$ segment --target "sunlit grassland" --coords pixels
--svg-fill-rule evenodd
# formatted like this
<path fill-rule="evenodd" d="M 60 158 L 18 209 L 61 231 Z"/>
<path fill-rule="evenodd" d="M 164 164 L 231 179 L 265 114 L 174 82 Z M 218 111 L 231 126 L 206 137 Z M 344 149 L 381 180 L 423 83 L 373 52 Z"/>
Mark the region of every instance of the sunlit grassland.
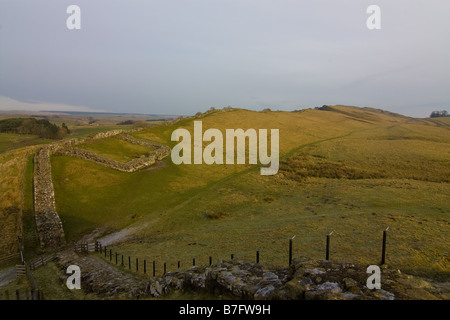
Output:
<path fill-rule="evenodd" d="M 12 134 L 4 133 L 0 133 L 0 151 L 4 150 L 10 147 L 15 144 L 35 138 L 35 136 L 26 135 Z"/>
<path fill-rule="evenodd" d="M 83 143 L 76 147 L 88 150 L 93 151 L 99 154 L 120 162 L 127 162 L 133 159 L 149 153 L 153 148 L 143 146 L 135 144 L 122 140 L 118 138 L 106 138 L 102 139 L 89 140 Z"/>
<path fill-rule="evenodd" d="M 448 235 L 449 223 L 448 187 L 444 184 L 406 180 L 348 180 L 313 178 L 300 183 L 273 184 L 255 173 L 249 173 L 237 180 L 231 179 L 204 192 L 193 201 L 175 210 L 163 213 L 158 222 L 147 227 L 145 231 L 136 235 L 138 239 L 118 247 L 119 252 L 149 260 L 165 261 L 174 268 L 179 259 L 186 265 L 191 263 L 193 256 L 205 264 L 209 257 L 228 259 L 233 252 L 237 258 L 254 260 L 256 250 L 260 250 L 261 261 L 277 265 L 286 265 L 288 256 L 288 239 L 295 235 L 294 248 L 295 254 L 318 258 L 325 258 L 325 235 L 333 231 L 331 258 L 364 263 L 380 263 L 382 232 L 389 225 L 388 263 L 408 272 L 443 275 L 448 271 Z"/>
<path fill-rule="evenodd" d="M 176 166 L 167 157 L 163 162 L 164 168 L 155 170 L 149 169 L 130 174 L 118 172 L 93 163 L 68 157 L 52 156 L 52 173 L 57 201 L 57 209 L 65 225 L 66 235 L 71 238 L 105 224 L 115 228 L 120 228 L 135 221 L 139 217 L 150 215 L 159 210 L 166 210 L 194 196 L 200 189 L 233 175 L 240 171 L 248 169 L 249 165 L 206 165 Z M 256 112 L 238 111 L 219 113 L 217 123 L 224 129 L 228 126 L 236 128 L 242 127 L 242 119 L 258 119 L 256 128 L 262 128 L 272 122 L 270 116 Z M 142 131 L 132 133 L 135 137 L 148 139 L 173 145 L 177 142 L 170 141 L 171 132 L 176 128 L 184 126 L 193 131 L 193 124 L 192 119 L 186 119 L 174 125 L 157 127 Z M 324 133 L 316 129 L 305 135 L 307 138 L 299 140 L 286 134 L 283 137 L 290 137 L 290 144 L 294 145 L 305 142 L 313 141 L 313 134 L 317 134 L 319 138 L 330 136 L 336 132 L 340 133 L 345 132 L 345 124 L 338 129 L 328 133 Z M 111 145 L 113 150 L 117 150 L 117 139 L 109 138 L 94 146 L 98 148 L 102 144 L 106 145 L 105 152 L 114 153 L 107 148 Z M 288 121 L 292 115 L 288 113 L 282 113 L 284 121 Z M 302 128 L 302 122 L 296 126 Z M 276 127 L 280 124 L 271 124 Z"/>
<path fill-rule="evenodd" d="M 281 166 L 281 173 L 295 179 L 295 175 L 301 178 L 311 176 L 345 178 L 406 178 L 418 180 L 441 182 L 449 182 L 450 172 L 450 144 L 442 140 L 435 141 L 419 139 L 374 139 L 366 135 L 372 130 L 368 130 L 341 138 L 305 147 L 302 151 Z M 376 134 L 380 130 L 374 130 Z"/>
<path fill-rule="evenodd" d="M 36 232 L 36 227 L 34 211 L 33 179 L 34 175 L 34 155 L 30 154 L 27 160 L 26 169 L 24 179 L 24 202 L 22 222 L 23 224 L 23 239 L 25 259 L 29 261 L 36 256 L 40 254 L 41 249 L 38 242 Z"/>
<path fill-rule="evenodd" d="M 121 129 L 124 130 L 128 130 L 132 128 L 131 126 L 121 125 L 105 125 L 103 126 L 80 126 L 70 127 L 71 132 L 68 136 L 68 137 L 73 138 L 81 138 L 86 137 L 90 135 L 102 132 Z"/>
<path fill-rule="evenodd" d="M 106 225 L 115 230 L 122 228 L 140 219 L 144 216 L 151 215 L 154 219 L 158 218 L 157 210 L 166 210 L 195 195 L 198 190 L 206 187 L 209 183 L 234 171 L 233 167 L 224 168 L 216 166 L 217 170 L 204 174 L 197 165 L 190 170 L 175 165 L 167 158 L 162 163 L 163 169 L 145 170 L 133 173 L 125 173 L 106 168 L 94 163 L 68 157 L 54 156 L 52 160 L 52 171 L 58 212 L 62 219 L 66 235 L 70 239 L 74 239 L 81 234 L 90 231 L 94 228 Z"/>
<path fill-rule="evenodd" d="M 343 113 L 314 110 L 299 112 L 255 112 L 243 110 L 220 111 L 204 117 L 182 120 L 174 125 L 156 127 L 132 133 L 136 137 L 168 144 L 172 147 L 177 143 L 169 140 L 174 128 L 183 127 L 193 131 L 193 120 L 202 120 L 204 129 L 217 128 L 224 133 L 227 128 L 280 129 L 280 146 L 282 161 L 278 176 L 260 177 L 258 166 L 240 165 L 174 165 L 168 157 L 158 169 L 148 169 L 133 173 L 122 173 L 82 160 L 59 156 L 52 156 L 52 167 L 57 205 L 68 239 L 74 240 L 98 227 L 107 226 L 111 232 L 130 225 L 140 226 L 134 239 L 114 248 L 127 255 L 158 261 L 160 267 L 164 261 L 173 269 L 179 259 L 187 266 L 195 256 L 199 264 L 208 262 L 208 257 L 227 259 L 233 252 L 237 258 L 254 260 L 256 250 L 260 249 L 261 261 L 283 265 L 287 263 L 288 239 L 295 235 L 294 254 L 323 259 L 325 255 L 325 236 L 333 230 L 331 258 L 366 263 L 380 263 L 382 232 L 388 225 L 388 263 L 408 272 L 448 278 L 449 266 L 448 250 L 449 236 L 450 190 L 448 185 L 450 150 L 448 127 L 430 120 L 416 120 L 405 117 L 338 107 Z"/>
<path fill-rule="evenodd" d="M 63 272 L 55 262 L 49 262 L 43 267 L 38 268 L 32 272 L 34 278 L 39 285 L 40 292 L 45 300 L 82 300 L 87 299 L 91 300 L 97 298 L 91 294 L 86 294 L 83 288 L 80 290 L 70 290 L 68 289 L 65 281 L 61 281 L 59 277 L 63 276 Z"/>
<path fill-rule="evenodd" d="M 49 143 L 53 140 L 40 138 L 38 136 L 28 135 L 14 134 L 4 133 L 0 133 L 0 152 L 15 148 L 23 147 L 28 146 L 40 144 Z"/>
<path fill-rule="evenodd" d="M 0 233 L 2 236 L 2 240 L 0 243 L 0 255 L 10 254 L 17 252 L 18 243 L 17 242 L 18 231 L 20 226 L 20 211 L 23 188 L 22 187 L 22 182 L 23 172 L 25 168 L 26 156 L 27 152 L 32 152 L 27 147 L 0 154 Z"/>

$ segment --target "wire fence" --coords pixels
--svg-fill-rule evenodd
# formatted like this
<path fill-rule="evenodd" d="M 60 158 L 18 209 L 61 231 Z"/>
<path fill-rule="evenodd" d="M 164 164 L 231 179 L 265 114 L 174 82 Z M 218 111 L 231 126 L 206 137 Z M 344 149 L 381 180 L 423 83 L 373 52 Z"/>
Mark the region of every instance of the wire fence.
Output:
<path fill-rule="evenodd" d="M 101 255 L 105 259 L 111 263 L 127 270 L 155 277 L 161 275 L 165 275 L 168 271 L 169 263 L 165 261 L 150 260 L 140 257 L 134 257 L 119 252 L 111 247 L 103 245 L 98 240 L 94 243 L 78 243 L 74 249 L 77 253 L 86 254 L 94 252 Z M 180 260 L 172 261 L 171 266 L 175 265 L 178 271 L 181 267 L 192 266 L 204 266 L 213 264 L 213 256 L 208 256 L 208 265 L 204 258 L 199 264 L 199 260 L 194 257 L 190 261 Z M 381 242 L 380 265 L 386 264 L 386 248 L 388 228 L 383 231 L 383 237 Z M 325 260 L 330 260 L 331 256 L 332 238 L 333 232 L 326 235 L 324 252 L 323 252 Z M 286 263 L 290 266 L 293 262 L 293 258 L 294 252 L 293 247 L 295 236 L 294 236 L 287 242 L 288 251 L 288 255 L 286 258 Z M 261 250 L 255 250 L 254 257 L 254 262 L 258 264 L 265 261 L 261 261 Z M 229 256 L 231 260 L 235 260 L 235 254 L 231 253 Z"/>

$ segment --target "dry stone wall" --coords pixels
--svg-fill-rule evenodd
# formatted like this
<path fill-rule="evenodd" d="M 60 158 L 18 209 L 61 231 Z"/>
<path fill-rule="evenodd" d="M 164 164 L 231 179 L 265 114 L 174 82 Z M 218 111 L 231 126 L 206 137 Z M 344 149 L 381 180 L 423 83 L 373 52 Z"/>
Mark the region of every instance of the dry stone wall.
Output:
<path fill-rule="evenodd" d="M 124 129 L 116 129 L 118 130 L 114 130 L 103 132 L 101 132 L 91 135 L 92 140 L 93 139 L 99 139 L 106 138 L 118 135 L 127 131 L 123 130 Z M 131 130 L 127 132 L 135 131 L 136 130 Z"/>
<path fill-rule="evenodd" d="M 34 177 L 34 197 L 35 217 L 37 233 L 41 247 L 48 248 L 55 248 L 63 245 L 65 241 L 62 223 L 56 211 L 55 198 L 51 175 L 51 165 L 50 163 L 51 147 L 47 146 L 38 150 L 34 159 L 35 168 Z"/>
<path fill-rule="evenodd" d="M 149 141 L 135 138 L 128 135 L 120 135 L 119 138 L 131 143 L 154 148 L 154 150 L 150 151 L 148 155 L 139 157 L 124 163 L 114 160 L 98 154 L 92 151 L 82 149 L 74 147 L 66 148 L 58 148 L 55 152 L 55 154 L 75 157 L 81 159 L 91 161 L 122 172 L 134 172 L 143 168 L 153 165 L 156 161 L 161 160 L 170 154 L 170 148 L 164 145 Z M 104 136 L 100 137 L 104 139 Z"/>
<path fill-rule="evenodd" d="M 122 130 L 116 130 L 105 132 L 95 134 L 88 138 L 76 139 L 67 139 L 45 146 L 38 150 L 35 156 L 34 191 L 35 216 L 37 232 L 41 247 L 46 248 L 55 248 L 65 244 L 64 233 L 62 223 L 56 211 L 55 198 L 51 175 L 51 167 L 50 156 L 53 154 L 70 156 L 94 162 L 119 171 L 126 172 L 134 172 L 149 166 L 153 165 L 156 161 L 161 160 L 170 154 L 171 149 L 167 146 L 146 140 L 138 139 L 124 133 L 137 130 L 128 131 Z M 131 143 L 149 147 L 153 149 L 148 154 L 124 163 L 102 156 L 94 152 L 74 147 L 78 144 L 85 142 L 89 139 L 101 139 L 106 138 L 116 136 L 119 138 Z"/>

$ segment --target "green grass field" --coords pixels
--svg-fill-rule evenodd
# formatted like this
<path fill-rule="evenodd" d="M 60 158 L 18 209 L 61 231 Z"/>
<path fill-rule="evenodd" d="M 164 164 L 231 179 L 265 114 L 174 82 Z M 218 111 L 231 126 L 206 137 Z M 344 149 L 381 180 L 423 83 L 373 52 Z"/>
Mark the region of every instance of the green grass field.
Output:
<path fill-rule="evenodd" d="M 147 154 L 154 149 L 147 147 L 130 143 L 126 141 L 122 140 L 118 138 L 108 138 L 104 139 L 100 139 L 90 140 L 84 143 L 76 146 L 87 150 L 93 151 L 99 154 L 120 162 L 127 162 L 133 159 Z"/>
<path fill-rule="evenodd" d="M 83 138 L 88 136 L 94 134 L 107 131 L 123 129 L 123 130 L 127 130 L 131 129 L 131 126 L 121 125 L 109 125 L 105 126 L 74 126 L 69 127 L 71 133 L 66 137 L 71 138 Z"/>
<path fill-rule="evenodd" d="M 4 133 L 0 133 L 0 153 L 5 151 L 22 147 L 48 143 L 52 142 L 53 140 L 40 138 L 36 136 L 28 135 L 14 134 Z"/>
<path fill-rule="evenodd" d="M 331 258 L 366 263 L 380 263 L 382 231 L 389 226 L 388 263 L 411 273 L 449 279 L 448 235 L 450 206 L 450 143 L 449 126 L 445 120 L 413 119 L 372 110 L 340 107 L 333 107 L 331 111 L 309 110 L 301 112 L 255 112 L 243 110 L 218 111 L 194 120 L 203 120 L 203 130 L 216 127 L 224 132 L 226 128 L 279 128 L 281 160 L 279 175 L 260 177 L 258 166 L 240 165 L 174 165 L 168 156 L 156 169 L 150 168 L 133 173 L 122 173 L 87 161 L 61 156 L 52 156 L 52 171 L 58 211 L 61 217 L 68 240 L 74 241 L 99 227 L 106 233 L 116 231 L 128 226 L 135 226 L 134 237 L 114 249 L 126 254 L 168 263 L 168 268 L 174 267 L 179 259 L 188 264 L 196 256 L 198 263 L 207 263 L 208 257 L 228 258 L 232 252 L 236 257 L 253 260 L 256 250 L 260 250 L 262 261 L 277 264 L 287 264 L 288 239 L 295 235 L 294 253 L 322 259 L 325 254 L 325 235 L 333 231 Z M 170 138 L 172 131 L 178 127 L 193 128 L 192 117 L 172 125 L 155 127 L 133 133 L 138 138 L 174 145 Z M 126 147 L 118 145 L 116 139 L 107 139 L 95 147 L 120 158 L 129 151 Z"/>

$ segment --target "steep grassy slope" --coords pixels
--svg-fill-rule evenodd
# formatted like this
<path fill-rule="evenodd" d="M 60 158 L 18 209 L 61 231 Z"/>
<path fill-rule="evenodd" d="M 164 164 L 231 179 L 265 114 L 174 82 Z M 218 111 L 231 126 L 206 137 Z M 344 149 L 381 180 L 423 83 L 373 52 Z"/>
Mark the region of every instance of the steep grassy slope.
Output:
<path fill-rule="evenodd" d="M 57 201 L 57 207 L 62 219 L 74 219 L 72 223 L 67 223 L 66 232 L 69 238 L 78 236 L 82 232 L 105 223 L 114 228 L 121 228 L 133 222 L 136 217 L 143 217 L 159 209 L 165 210 L 193 196 L 201 189 L 213 183 L 247 169 L 250 165 L 174 165 L 169 158 L 164 160 L 162 170 L 145 170 L 132 174 L 121 173 L 98 165 L 66 157 L 53 156 L 52 160 L 53 176 Z M 175 142 L 170 141 L 171 134 L 176 128 L 183 127 L 193 131 L 193 120 L 203 120 L 203 130 L 213 127 L 225 132 L 225 128 L 280 128 L 280 153 L 286 153 L 300 145 L 347 134 L 352 130 L 359 130 L 362 126 L 359 122 L 343 119 L 342 115 L 323 112 L 318 116 L 318 111 L 294 114 L 286 112 L 260 113 L 243 110 L 233 110 L 226 112 L 217 112 L 209 116 L 193 119 L 186 119 L 174 125 L 158 127 L 134 133 L 135 137 L 154 140 L 174 146 Z M 327 130 L 321 129 L 329 123 Z"/>
<path fill-rule="evenodd" d="M 20 210 L 22 205 L 23 181 L 24 170 L 26 170 L 27 154 L 33 151 L 29 148 L 21 148 L 23 149 L 14 150 L 6 153 L 0 154 L 0 233 L 2 240 L 0 243 L 0 256 L 17 252 L 18 245 L 17 238 L 20 234 L 21 222 Z"/>
<path fill-rule="evenodd" d="M 226 258 L 233 252 L 238 257 L 254 259 L 256 249 L 261 249 L 261 259 L 277 264 L 286 264 L 288 239 L 295 235 L 295 252 L 317 258 L 324 257 L 325 235 L 333 230 L 332 257 L 379 264 L 382 230 L 390 225 L 388 258 L 390 263 L 411 272 L 447 277 L 449 269 L 448 247 L 449 237 L 450 190 L 448 180 L 450 169 L 450 142 L 449 127 L 444 120 L 414 119 L 377 110 L 333 106 L 326 110 L 307 110 L 300 112 L 255 112 L 244 110 L 216 111 L 195 119 L 187 118 L 173 125 L 157 127 L 134 133 L 136 137 L 174 145 L 170 138 L 173 130 L 182 126 L 192 132 L 194 120 L 203 120 L 203 129 L 216 128 L 224 132 L 228 128 L 280 129 L 281 164 L 279 174 L 265 177 L 260 175 L 258 166 L 242 165 L 174 165 L 169 158 L 160 163 L 158 169 L 149 169 L 130 174 L 118 172 L 81 160 L 59 156 L 52 157 L 53 175 L 58 210 L 69 240 L 74 240 L 96 228 L 107 228 L 108 233 L 131 225 L 136 226 L 135 240 L 122 244 L 119 250 L 125 254 L 167 262 L 173 269 L 177 260 L 190 261 L 195 255 L 199 262 L 207 263 L 208 256 Z"/>

